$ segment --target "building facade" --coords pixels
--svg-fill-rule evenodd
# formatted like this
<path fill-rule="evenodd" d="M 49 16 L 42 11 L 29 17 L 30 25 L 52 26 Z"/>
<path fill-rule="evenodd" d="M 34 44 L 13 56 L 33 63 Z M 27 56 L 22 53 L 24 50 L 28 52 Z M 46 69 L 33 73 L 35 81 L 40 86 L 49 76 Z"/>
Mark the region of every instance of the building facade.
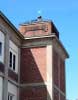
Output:
<path fill-rule="evenodd" d="M 0 13 L 0 100 L 37 100 L 65 100 L 66 98 L 65 78 L 65 59 L 69 57 L 68 54 L 59 39 L 59 33 L 52 21 L 48 20 L 43 20 L 41 16 L 39 17 L 35 20 L 29 21 L 31 22 L 21 24 L 18 31 L 16 28 L 6 17 L 1 11 Z"/>

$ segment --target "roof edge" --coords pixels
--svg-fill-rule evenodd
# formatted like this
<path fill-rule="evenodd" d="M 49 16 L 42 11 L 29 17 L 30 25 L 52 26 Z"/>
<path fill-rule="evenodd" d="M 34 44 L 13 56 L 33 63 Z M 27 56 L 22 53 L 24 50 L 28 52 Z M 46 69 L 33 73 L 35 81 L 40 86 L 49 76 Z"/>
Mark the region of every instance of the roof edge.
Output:
<path fill-rule="evenodd" d="M 61 42 L 57 37 L 54 32 L 53 34 L 49 35 L 40 36 L 30 37 L 26 37 L 23 39 L 27 40 L 31 40 L 40 39 L 49 38 L 56 39 L 56 40 L 59 44 L 65 53 L 66 57 L 69 58 L 69 54 L 67 52 L 65 48 Z"/>
<path fill-rule="evenodd" d="M 65 53 L 67 58 L 69 58 L 69 55 L 67 51 L 59 39 L 55 36 L 55 37 L 58 42 Z"/>
<path fill-rule="evenodd" d="M 4 20 L 15 32 L 23 39 L 24 37 L 20 32 L 11 22 L 0 10 L 0 15 Z"/>

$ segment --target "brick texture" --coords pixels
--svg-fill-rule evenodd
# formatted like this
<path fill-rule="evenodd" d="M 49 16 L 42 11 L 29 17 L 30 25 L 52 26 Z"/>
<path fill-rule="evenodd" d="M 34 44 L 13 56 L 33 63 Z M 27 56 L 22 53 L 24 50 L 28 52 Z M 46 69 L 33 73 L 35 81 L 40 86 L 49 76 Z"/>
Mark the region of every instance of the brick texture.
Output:
<path fill-rule="evenodd" d="M 65 96 L 61 94 L 60 95 L 60 100 L 66 100 Z"/>
<path fill-rule="evenodd" d="M 34 86 L 36 87 L 28 86 L 30 87 L 22 88 L 21 87 L 20 96 L 20 100 L 47 100 L 47 91 L 45 86 Z"/>
<path fill-rule="evenodd" d="M 22 26 L 21 25 L 19 29 L 22 34 L 27 37 L 38 36 L 43 35 L 47 35 L 51 33 L 51 23 L 47 22 L 43 23 L 39 23 L 35 24 L 37 23 L 33 24 L 31 24 Z"/>
<path fill-rule="evenodd" d="M 21 62 L 20 77 L 21 83 L 29 83 L 44 82 L 46 79 L 46 47 L 40 47 L 36 48 L 22 48 L 21 51 Z"/>
<path fill-rule="evenodd" d="M 61 58 L 60 60 L 60 87 L 61 91 L 65 93 L 65 63 Z"/>
<path fill-rule="evenodd" d="M 65 62 L 54 49 L 53 51 L 53 76 L 54 86 L 55 84 L 57 88 L 64 93 L 65 93 Z M 53 90 L 55 96 L 53 97 L 57 99 L 53 99 L 55 100 L 58 100 L 57 97 L 58 99 L 57 95 L 58 97 L 57 92 L 54 88 L 54 92 Z M 65 100 L 64 97 L 65 96 L 61 96 L 60 100 Z M 60 94 L 59 90 L 58 93 Z"/>
<path fill-rule="evenodd" d="M 55 88 L 54 87 L 53 94 L 53 100 L 59 100 L 59 91 Z"/>
<path fill-rule="evenodd" d="M 59 86 L 59 67 L 58 62 L 59 64 L 59 58 L 58 54 L 54 49 L 53 52 L 53 77 L 54 83 L 58 88 Z"/>

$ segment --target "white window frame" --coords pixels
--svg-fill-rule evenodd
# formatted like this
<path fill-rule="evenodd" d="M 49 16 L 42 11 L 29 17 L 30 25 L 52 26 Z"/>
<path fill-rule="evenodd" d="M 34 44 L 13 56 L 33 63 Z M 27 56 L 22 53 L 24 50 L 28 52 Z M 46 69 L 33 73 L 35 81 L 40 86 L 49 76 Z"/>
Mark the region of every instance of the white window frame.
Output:
<path fill-rule="evenodd" d="M 16 70 L 17 58 L 18 57 L 16 52 L 11 48 L 10 47 L 9 54 L 9 67 L 12 71 L 16 72 Z M 11 58 L 12 62 L 12 65 L 10 67 L 11 62 L 10 64 L 10 51 L 12 54 L 12 60 Z M 15 57 L 15 65 L 14 62 L 14 55 Z M 14 69 L 14 67 L 15 67 L 15 68 Z"/>
<path fill-rule="evenodd" d="M 9 67 L 14 71 L 16 70 L 16 66 L 17 58 L 16 60 L 17 55 L 11 50 L 9 52 Z M 12 55 L 11 56 L 11 54 L 12 54 Z"/>
<path fill-rule="evenodd" d="M 10 53 L 11 51 L 13 56 L 14 56 L 15 54 L 15 67 L 13 66 L 14 64 L 13 59 L 14 61 L 14 57 L 13 57 L 12 58 L 12 67 L 9 66 L 9 68 L 16 73 L 18 73 L 18 59 L 19 61 L 18 56 L 18 52 L 19 48 L 18 47 L 13 41 L 9 40 L 9 64 L 10 66 Z"/>
<path fill-rule="evenodd" d="M 8 100 L 13 100 L 14 96 L 13 94 L 9 93 L 8 94 Z"/>

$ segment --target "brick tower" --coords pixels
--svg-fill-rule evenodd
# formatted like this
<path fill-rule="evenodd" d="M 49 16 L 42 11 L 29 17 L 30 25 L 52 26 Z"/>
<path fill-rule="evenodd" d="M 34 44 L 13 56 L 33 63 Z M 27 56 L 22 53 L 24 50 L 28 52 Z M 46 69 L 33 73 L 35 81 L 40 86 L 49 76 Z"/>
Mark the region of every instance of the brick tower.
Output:
<path fill-rule="evenodd" d="M 25 38 L 22 42 L 21 53 L 21 57 L 20 62 L 21 60 L 20 71 L 20 100 L 65 100 L 66 98 L 65 81 L 65 59 L 68 58 L 68 55 L 65 49 L 59 39 L 59 33 L 52 21 L 48 20 L 43 20 L 41 16 L 36 20 L 34 20 L 30 22 L 21 24 L 19 29 L 22 34 L 23 34 Z"/>

